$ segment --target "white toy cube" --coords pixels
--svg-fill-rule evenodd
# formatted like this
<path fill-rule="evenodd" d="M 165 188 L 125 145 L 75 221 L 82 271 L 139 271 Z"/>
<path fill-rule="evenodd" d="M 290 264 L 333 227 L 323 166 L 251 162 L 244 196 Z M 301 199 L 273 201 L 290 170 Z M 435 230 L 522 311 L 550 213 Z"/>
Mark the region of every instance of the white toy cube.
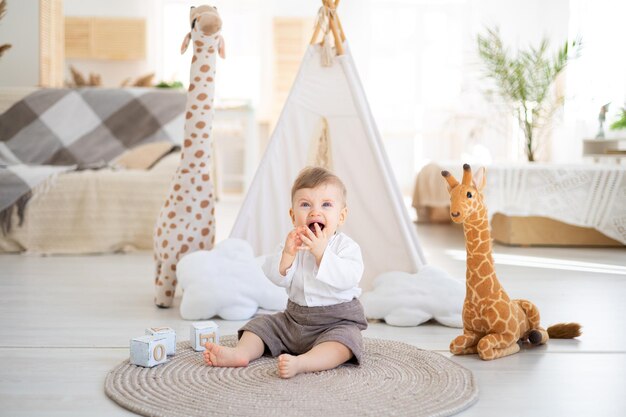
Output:
<path fill-rule="evenodd" d="M 136 365 L 146 367 L 150 367 L 167 362 L 167 350 L 166 346 L 167 342 L 167 337 L 160 335 L 148 335 L 131 339 L 130 344 L 130 363 Z"/>
<path fill-rule="evenodd" d="M 148 335 L 152 335 L 165 336 L 167 341 L 166 344 L 167 355 L 175 355 L 176 351 L 176 336 L 175 332 L 172 328 L 166 327 L 152 327 L 146 329 L 145 334 Z"/>
<path fill-rule="evenodd" d="M 190 331 L 190 344 L 195 351 L 205 351 L 205 343 L 210 342 L 217 344 L 219 344 L 219 329 L 217 324 L 213 321 L 204 321 L 202 322 L 196 322 L 192 323 Z"/>

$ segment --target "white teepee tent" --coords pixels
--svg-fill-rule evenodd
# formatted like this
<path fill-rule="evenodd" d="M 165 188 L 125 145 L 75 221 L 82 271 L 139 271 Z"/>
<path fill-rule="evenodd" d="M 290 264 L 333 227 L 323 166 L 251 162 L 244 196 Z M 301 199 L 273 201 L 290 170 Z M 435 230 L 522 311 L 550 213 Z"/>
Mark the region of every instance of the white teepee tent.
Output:
<path fill-rule="evenodd" d="M 317 27 L 274 131 L 231 232 L 231 237 L 245 239 L 251 244 L 257 256 L 273 253 L 293 227 L 289 215 L 291 186 L 300 170 L 309 165 L 323 165 L 330 169 L 343 180 L 348 191 L 348 218 L 342 230 L 361 246 L 365 267 L 361 288 L 370 289 L 372 280 L 380 273 L 395 270 L 415 273 L 425 262 L 415 231 L 415 226 L 411 223 L 393 174 L 340 25 L 333 0 L 323 0 Z M 319 32 L 325 33 L 324 46 L 315 43 Z M 330 33 L 334 36 L 336 55 L 330 48 Z"/>

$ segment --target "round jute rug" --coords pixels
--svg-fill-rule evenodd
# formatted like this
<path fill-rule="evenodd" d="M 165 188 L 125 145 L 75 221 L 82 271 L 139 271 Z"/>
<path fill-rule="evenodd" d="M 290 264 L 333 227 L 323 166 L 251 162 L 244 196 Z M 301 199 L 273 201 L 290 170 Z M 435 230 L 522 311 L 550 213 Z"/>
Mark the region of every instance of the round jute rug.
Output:
<path fill-rule="evenodd" d="M 352 416 L 444 416 L 454 414 L 468 407 L 477 400 L 478 390 L 471 372 L 440 354 L 419 349 L 404 343 L 386 340 L 364 338 L 365 348 L 362 366 L 344 365 L 332 370 L 298 375 L 286 381 L 278 376 L 276 358 L 262 357 L 244 368 L 212 368 L 204 365 L 202 352 L 194 352 L 186 341 L 177 344 L 177 354 L 166 363 L 152 368 L 146 368 L 130 365 L 128 359 L 108 373 L 105 383 L 106 394 L 121 406 L 144 416 L 314 416 L 319 417 Z M 235 346 L 236 336 L 221 337 L 221 345 Z"/>

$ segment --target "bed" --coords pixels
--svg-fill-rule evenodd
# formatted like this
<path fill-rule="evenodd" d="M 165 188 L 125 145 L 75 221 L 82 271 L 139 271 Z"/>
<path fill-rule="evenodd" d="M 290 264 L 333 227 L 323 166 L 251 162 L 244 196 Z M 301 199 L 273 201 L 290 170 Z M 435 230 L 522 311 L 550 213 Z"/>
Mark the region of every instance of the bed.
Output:
<path fill-rule="evenodd" d="M 162 157 L 152 168 L 130 168 L 122 167 L 70 172 L 58 176 L 47 187 L 38 189 L 27 203 L 22 225 L 18 225 L 20 220 L 15 210 L 12 220 L 13 226 L 8 234 L 0 236 L 0 252 L 26 252 L 40 254 L 75 254 L 125 252 L 152 249 L 152 232 L 155 220 L 162 205 L 181 154 L 176 151 Z M 141 157 L 141 149 L 136 158 Z"/>
<path fill-rule="evenodd" d="M 603 246 L 616 246 L 623 247 L 626 243 L 626 166 L 611 164 L 559 164 L 533 163 L 529 164 L 495 164 L 487 167 L 486 200 L 491 217 L 492 237 L 498 242 L 511 245 Z M 432 163 L 425 166 L 417 175 L 413 198 L 413 205 L 422 221 L 448 221 L 447 216 L 449 199 L 445 182 L 441 178 L 441 170 L 446 169 L 460 176 L 462 163 Z"/>
<path fill-rule="evenodd" d="M 153 226 L 180 158 L 179 148 L 184 130 L 184 111 L 187 94 L 185 90 L 166 90 L 151 88 L 92 88 L 70 89 L 0 88 L 0 252 L 25 252 L 43 254 L 76 254 L 142 250 L 152 250 Z M 258 144 L 254 111 L 248 102 L 230 101 L 216 105 L 213 135 L 215 139 L 213 177 L 217 198 L 224 192 L 244 192 L 254 172 Z"/>

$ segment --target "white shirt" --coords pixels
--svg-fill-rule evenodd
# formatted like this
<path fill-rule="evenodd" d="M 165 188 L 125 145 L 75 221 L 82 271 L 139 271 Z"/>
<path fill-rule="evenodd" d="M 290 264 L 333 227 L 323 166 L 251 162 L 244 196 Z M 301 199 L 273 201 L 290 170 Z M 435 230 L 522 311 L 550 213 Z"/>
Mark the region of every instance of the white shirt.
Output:
<path fill-rule="evenodd" d="M 304 250 L 298 251 L 293 263 L 284 276 L 280 274 L 279 267 L 283 245 L 277 254 L 267 257 L 263 267 L 264 274 L 275 284 L 286 288 L 289 299 L 298 305 L 311 307 L 337 304 L 350 301 L 361 294 L 361 290 L 358 286 L 362 276 L 364 268 L 361 252 L 359 245 L 343 233 L 336 233 L 329 241 L 318 268 L 315 258 L 309 251 Z"/>

